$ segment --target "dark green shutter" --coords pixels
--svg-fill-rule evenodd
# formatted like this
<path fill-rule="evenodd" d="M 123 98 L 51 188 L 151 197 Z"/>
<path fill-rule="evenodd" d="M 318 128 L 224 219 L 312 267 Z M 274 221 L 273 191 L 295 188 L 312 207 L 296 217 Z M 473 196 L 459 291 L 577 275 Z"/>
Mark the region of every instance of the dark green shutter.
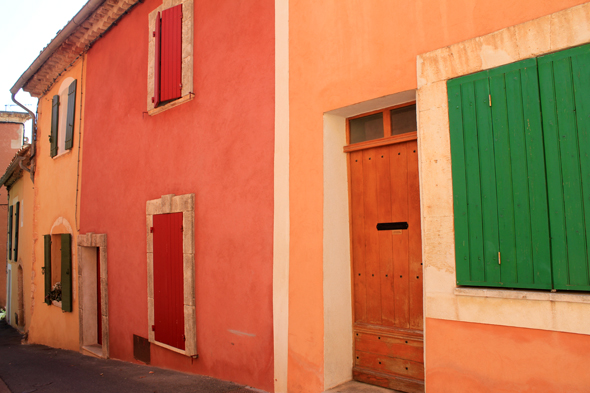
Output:
<path fill-rule="evenodd" d="M 536 59 L 532 59 L 448 81 L 449 113 L 453 180 L 457 284 L 464 285 L 551 289 L 551 269 L 543 145 Z"/>
<path fill-rule="evenodd" d="M 57 154 L 58 144 L 57 144 L 59 121 L 59 95 L 54 95 L 52 101 L 52 115 L 51 124 L 50 147 L 51 145 L 50 152 L 50 156 L 54 158 Z"/>
<path fill-rule="evenodd" d="M 590 277 L 588 255 L 588 247 L 590 239 L 590 46 L 588 45 L 538 58 L 547 172 L 547 183 L 549 202 L 554 287 L 558 289 L 581 290 L 590 290 Z"/>
<path fill-rule="evenodd" d="M 71 235 L 69 234 L 61 234 L 61 276 L 62 298 L 62 310 L 68 312 L 72 312 L 72 280 Z"/>
<path fill-rule="evenodd" d="M 70 85 L 68 89 L 67 117 L 66 129 L 65 140 L 65 150 L 73 148 L 73 140 L 75 117 L 75 110 L 76 90 L 77 82 L 75 79 Z"/>
<path fill-rule="evenodd" d="M 20 202 L 17 202 L 16 205 L 15 219 L 14 236 L 14 260 L 18 262 L 18 258 L 19 236 L 19 220 Z"/>
<path fill-rule="evenodd" d="M 45 302 L 49 305 L 53 302 L 48 298 L 52 288 L 51 265 L 51 235 L 44 235 L 44 267 L 43 272 L 44 276 Z"/>
<path fill-rule="evenodd" d="M 12 260 L 12 248 L 13 228 L 13 207 L 11 204 L 9 207 L 8 233 L 8 260 Z"/>

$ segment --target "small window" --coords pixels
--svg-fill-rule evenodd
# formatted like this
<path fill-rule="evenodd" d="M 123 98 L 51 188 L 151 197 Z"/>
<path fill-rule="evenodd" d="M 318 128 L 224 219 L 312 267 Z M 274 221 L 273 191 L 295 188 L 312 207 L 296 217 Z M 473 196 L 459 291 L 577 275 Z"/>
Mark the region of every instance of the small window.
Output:
<path fill-rule="evenodd" d="M 61 303 L 62 310 L 68 312 L 72 311 L 72 293 L 71 238 L 71 234 L 58 234 L 54 235 L 44 235 L 44 262 L 43 273 L 45 276 L 45 301 L 48 305 Z"/>
<path fill-rule="evenodd" d="M 348 119 L 349 139 L 349 143 L 353 144 L 385 138 L 394 137 L 404 134 L 414 133 L 417 131 L 416 110 L 416 103 L 409 103 L 390 108 L 386 108 L 382 110 Z"/>
<path fill-rule="evenodd" d="M 50 142 L 51 146 L 50 151 L 50 156 L 55 157 L 73 148 L 73 138 L 75 118 L 75 108 L 77 81 L 72 78 L 66 78 L 62 83 L 59 90 L 59 94 L 53 96 L 52 103 L 52 110 L 51 129 Z"/>

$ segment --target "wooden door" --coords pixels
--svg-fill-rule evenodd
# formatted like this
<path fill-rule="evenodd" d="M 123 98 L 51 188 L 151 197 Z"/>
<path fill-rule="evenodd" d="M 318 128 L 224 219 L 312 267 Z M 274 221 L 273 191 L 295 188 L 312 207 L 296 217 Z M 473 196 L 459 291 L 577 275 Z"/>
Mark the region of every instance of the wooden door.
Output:
<path fill-rule="evenodd" d="M 398 143 L 356 151 L 349 153 L 351 212 L 353 286 L 354 302 L 354 322 L 353 331 L 355 343 L 353 376 L 356 380 L 406 392 L 424 392 L 423 341 L 423 307 L 420 205 L 417 144 L 415 140 Z M 407 225 L 407 229 L 377 230 L 377 224 L 402 223 L 394 225 L 380 225 L 386 227 Z"/>

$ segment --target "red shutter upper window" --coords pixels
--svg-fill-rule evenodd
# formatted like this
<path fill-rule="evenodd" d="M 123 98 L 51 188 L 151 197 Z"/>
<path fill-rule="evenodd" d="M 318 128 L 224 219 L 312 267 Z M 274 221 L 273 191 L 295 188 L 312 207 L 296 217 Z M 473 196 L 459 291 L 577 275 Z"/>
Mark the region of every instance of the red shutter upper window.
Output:
<path fill-rule="evenodd" d="M 155 39 L 154 96 L 154 106 L 156 107 L 161 103 L 177 99 L 181 97 L 182 80 L 182 4 L 169 8 L 158 14 L 156 20 L 156 25 L 154 33 Z"/>

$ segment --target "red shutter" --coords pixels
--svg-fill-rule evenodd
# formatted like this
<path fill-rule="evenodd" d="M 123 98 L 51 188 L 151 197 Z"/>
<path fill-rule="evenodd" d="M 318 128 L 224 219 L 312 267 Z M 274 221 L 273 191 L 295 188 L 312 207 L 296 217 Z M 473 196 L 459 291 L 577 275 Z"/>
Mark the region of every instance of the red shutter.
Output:
<path fill-rule="evenodd" d="M 154 294 L 154 317 L 155 341 L 183 350 L 185 349 L 184 332 L 183 247 L 183 236 L 182 231 L 183 213 L 174 213 L 172 214 L 161 214 L 153 216 L 153 260 Z"/>
<path fill-rule="evenodd" d="M 154 97 L 151 99 L 154 103 L 154 107 L 158 106 L 160 102 L 160 84 L 161 44 L 161 23 L 160 12 L 158 12 L 156 20 L 154 35 L 155 39 L 154 79 Z"/>
<path fill-rule="evenodd" d="M 182 80 L 181 76 L 182 66 L 182 4 L 162 11 L 161 26 L 161 42 L 160 97 L 160 102 L 176 99 L 181 97 L 181 86 Z"/>

